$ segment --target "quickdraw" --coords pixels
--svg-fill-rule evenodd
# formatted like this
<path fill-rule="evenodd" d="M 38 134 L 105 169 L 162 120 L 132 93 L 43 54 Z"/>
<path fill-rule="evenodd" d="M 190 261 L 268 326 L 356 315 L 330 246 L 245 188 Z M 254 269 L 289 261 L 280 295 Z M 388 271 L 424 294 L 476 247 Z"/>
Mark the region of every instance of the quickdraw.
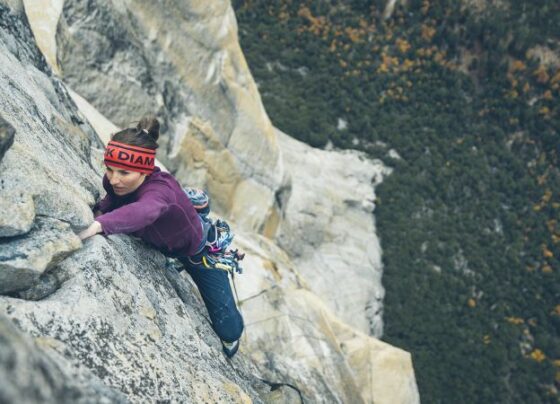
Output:
<path fill-rule="evenodd" d="M 204 251 L 197 256 L 188 258 L 190 263 L 194 265 L 201 265 L 208 269 L 214 269 L 223 270 L 233 275 L 235 272 L 242 275 L 243 269 L 239 262 L 245 257 L 245 253 L 240 253 L 237 249 L 235 250 L 230 250 L 223 254 L 213 254 L 208 251 Z M 193 258 L 199 258 L 199 261 Z"/>
<path fill-rule="evenodd" d="M 239 261 L 243 260 L 245 254 L 241 253 L 237 250 L 230 250 L 223 254 L 213 254 L 209 253 L 202 255 L 201 262 L 204 267 L 208 269 L 217 269 L 226 271 L 231 274 L 235 272 L 239 274 L 243 274 L 243 269 L 240 264 Z"/>
<path fill-rule="evenodd" d="M 231 232 L 229 224 L 221 219 L 217 219 L 212 225 L 213 229 L 213 240 L 208 240 L 205 245 L 208 246 L 211 253 L 225 252 L 227 248 L 231 243 L 235 235 Z"/>

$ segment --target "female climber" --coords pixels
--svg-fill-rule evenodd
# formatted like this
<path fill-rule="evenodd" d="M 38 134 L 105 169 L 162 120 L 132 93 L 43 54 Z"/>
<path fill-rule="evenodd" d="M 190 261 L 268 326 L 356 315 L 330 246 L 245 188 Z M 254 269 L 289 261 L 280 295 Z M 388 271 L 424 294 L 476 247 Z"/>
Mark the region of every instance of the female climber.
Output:
<path fill-rule="evenodd" d="M 230 358 L 236 353 L 239 347 L 239 340 L 243 330 L 243 319 L 235 304 L 227 272 L 219 269 L 209 269 L 191 258 L 200 254 L 207 244 L 207 230 L 189 198 L 175 178 L 170 174 L 162 171 L 154 165 L 160 126 L 157 118 L 147 117 L 141 120 L 135 128 L 128 128 L 114 134 L 105 151 L 104 160 L 106 172 L 103 178 L 103 186 L 108 194 L 94 206 L 95 220 L 88 228 L 78 235 L 83 240 L 101 232 L 106 235 L 117 234 L 129 234 L 140 238 L 165 254 L 179 259 L 198 287 L 207 308 L 213 328 L 221 340 L 224 353 Z"/>

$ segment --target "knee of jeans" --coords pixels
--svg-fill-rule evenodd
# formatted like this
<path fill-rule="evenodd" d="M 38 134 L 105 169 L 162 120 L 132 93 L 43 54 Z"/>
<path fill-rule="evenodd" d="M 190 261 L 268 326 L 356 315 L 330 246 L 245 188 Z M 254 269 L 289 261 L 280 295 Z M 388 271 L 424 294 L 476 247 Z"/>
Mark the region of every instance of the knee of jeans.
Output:
<path fill-rule="evenodd" d="M 226 342 L 232 342 L 238 340 L 241 336 L 244 328 L 243 319 L 239 313 L 237 321 L 227 321 L 223 322 L 217 327 L 214 328 L 220 339 Z"/>

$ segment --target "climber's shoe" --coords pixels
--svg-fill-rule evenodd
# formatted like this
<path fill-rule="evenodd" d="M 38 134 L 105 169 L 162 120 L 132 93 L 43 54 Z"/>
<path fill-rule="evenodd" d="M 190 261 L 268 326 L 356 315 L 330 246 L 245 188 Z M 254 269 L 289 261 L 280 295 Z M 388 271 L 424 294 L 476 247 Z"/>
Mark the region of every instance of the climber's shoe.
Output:
<path fill-rule="evenodd" d="M 225 354 L 228 358 L 232 358 L 236 353 L 238 351 L 239 345 L 239 340 L 237 340 L 233 342 L 228 342 L 222 341 L 222 344 L 223 350 Z"/>

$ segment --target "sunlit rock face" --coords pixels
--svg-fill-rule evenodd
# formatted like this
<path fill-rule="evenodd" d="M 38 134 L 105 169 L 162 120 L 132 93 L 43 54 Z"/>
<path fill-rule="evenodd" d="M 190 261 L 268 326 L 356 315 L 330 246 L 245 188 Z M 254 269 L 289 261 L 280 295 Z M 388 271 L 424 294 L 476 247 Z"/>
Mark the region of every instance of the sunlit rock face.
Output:
<path fill-rule="evenodd" d="M 162 120 L 164 133 L 160 157 L 172 171 L 180 169 L 186 173 L 197 168 L 199 176 L 197 186 L 212 187 L 223 183 L 223 176 L 228 175 L 224 190 L 217 190 L 217 208 L 235 218 L 239 225 L 258 231 L 264 227 L 271 214 L 275 194 L 283 178 L 276 137 L 238 43 L 236 19 L 229 1 L 170 1 L 159 2 L 139 1 L 89 2 L 66 0 L 63 5 L 56 32 L 57 60 L 63 78 L 73 89 L 119 126 L 130 126 L 145 114 L 155 114 Z M 207 126 L 213 137 L 204 141 L 218 143 L 220 147 L 227 150 L 228 165 L 222 169 L 190 165 L 184 160 L 167 160 L 166 154 L 182 147 L 193 117 Z M 251 197 L 261 198 L 264 202 L 255 210 Z M 186 174 L 181 179 L 192 184 L 193 178 Z M 251 210 L 251 219 L 237 212 Z M 203 147 L 213 146 L 204 142 Z"/>
<path fill-rule="evenodd" d="M 0 266 L 0 293 L 11 292 L 29 288 L 34 285 L 45 272 L 81 246 L 81 243 L 68 224 L 56 219 L 37 218 L 33 224 L 32 229 L 23 237 L 9 238 L 0 245 L 0 255 L 2 259 Z"/>
<path fill-rule="evenodd" d="M 23 333 L 4 315 L 0 315 L 0 338 L 3 342 L 0 346 L 0 377 L 2 381 L 2 387 L 0 391 L 0 400 L 5 403 L 64 403 L 68 402 L 77 403 L 127 403 L 125 395 L 104 385 L 93 373 L 84 369 L 80 370 L 74 369 L 67 362 L 59 360 L 59 354 L 48 348 L 52 345 L 56 345 L 57 341 L 51 338 L 39 337 L 34 339 Z"/>
<path fill-rule="evenodd" d="M 92 221 L 90 205 L 100 196 L 99 173 L 93 167 L 92 147 L 101 145 L 93 130 L 82 119 L 74 107 L 63 84 L 51 76 L 50 70 L 34 43 L 32 34 L 25 20 L 17 10 L 0 3 L 1 20 L 0 33 L 0 86 L 7 94 L 0 99 L 1 137 L 11 139 L 2 143 L 3 155 L 0 165 L 0 234 L 2 238 L 0 265 L 0 290 L 4 293 L 28 288 L 42 273 L 82 245 L 72 229 L 83 226 Z"/>
<path fill-rule="evenodd" d="M 364 332 L 378 337 L 382 336 L 383 324 L 382 316 L 384 291 L 381 281 L 382 273 L 381 250 L 373 215 L 375 197 L 374 188 L 391 171 L 379 161 L 373 162 L 357 152 L 339 152 L 314 149 L 278 131 L 285 166 L 291 179 L 290 186 L 285 192 L 282 210 L 283 214 L 276 237 L 278 242 L 289 254 L 312 290 L 339 316 L 349 324 Z"/>
<path fill-rule="evenodd" d="M 246 137 L 254 166 L 244 163 L 234 139 L 237 129 L 254 122 L 241 112 L 257 101 L 247 90 L 254 84 L 213 84 L 221 89 L 203 90 L 205 77 L 197 76 L 196 69 L 172 78 L 175 85 L 185 80 L 188 88 L 199 88 L 199 95 L 183 93 L 156 112 L 164 116 L 168 131 L 173 133 L 172 105 L 186 105 L 194 99 L 216 101 L 218 92 L 240 99 L 230 121 L 233 129 L 227 142 L 223 136 L 228 123 L 218 119 L 224 111 L 210 104 L 197 106 L 197 113 L 186 117 L 172 142 L 164 142 L 161 155 L 186 185 L 208 185 L 218 211 L 228 212 L 237 234 L 235 246 L 247 251 L 244 274 L 235 278 L 246 327 L 239 354 L 230 362 L 224 357 L 196 288 L 179 266 L 145 244 L 128 236 L 93 237 L 82 244 L 75 233 L 93 221 L 91 206 L 101 196 L 102 142 L 70 97 L 65 78 L 52 74 L 53 56 L 57 54 L 62 74 L 66 74 L 62 50 L 44 50 L 69 39 L 101 14 L 104 18 L 123 17 L 112 27 L 146 25 L 160 14 L 148 2 L 141 18 L 129 9 L 130 3 L 112 2 L 111 13 L 70 2 L 62 4 L 60 20 L 55 26 L 51 13 L 45 27 L 59 26 L 56 41 L 41 42 L 46 60 L 35 44 L 28 22 L 44 22 L 34 1 L 0 0 L 0 85 L 8 95 L 0 100 L 0 338 L 0 379 L 0 402 L 271 402 L 275 400 L 317 402 L 415 403 L 419 402 L 410 355 L 356 330 L 373 324 L 363 295 L 354 305 L 367 307 L 350 318 L 344 318 L 345 302 L 341 294 L 322 295 L 326 289 L 313 272 L 319 265 L 341 284 L 354 288 L 333 269 L 348 270 L 347 252 L 363 254 L 373 280 L 377 282 L 375 254 L 361 244 L 374 245 L 372 180 L 376 182 L 377 165 L 352 154 L 324 154 L 271 131 L 271 137 Z M 204 5 L 191 2 L 179 7 L 187 31 L 206 32 L 208 38 L 198 39 L 207 48 L 211 35 L 225 39 L 212 17 L 195 20 L 210 13 L 231 12 L 219 2 Z M 152 45 L 139 41 L 144 31 L 118 31 L 121 42 L 164 57 L 171 47 L 157 35 L 182 24 L 169 22 L 149 37 Z M 102 101 L 112 105 L 110 88 L 116 82 L 100 81 L 99 94 L 110 94 Z M 85 73 L 79 81 L 93 89 L 98 76 Z M 106 66 L 108 81 L 116 68 L 127 68 L 115 61 Z M 95 128 L 111 127 L 110 123 L 96 118 Z M 341 254 L 327 256 L 335 243 Z M 363 269 L 352 269 L 352 277 L 361 277 Z M 368 293 L 378 290 L 364 280 Z M 309 226 L 318 234 L 307 235 Z M 236 80 L 251 76 L 239 73 Z M 95 38 L 93 27 L 86 29 Z M 139 106 L 131 101 L 131 110 Z"/>
<path fill-rule="evenodd" d="M 191 402 L 222 402 L 230 399 L 238 402 L 261 401 L 253 386 L 259 387 L 262 383 L 253 376 L 254 368 L 247 359 L 236 360 L 237 372 L 233 371 L 221 351 L 219 340 L 212 331 L 202 309 L 202 303 L 189 279 L 178 275 L 174 269 L 167 268 L 164 256 L 127 237 L 96 237 L 86 242 L 84 247 L 52 270 L 59 278 L 65 280 L 54 293 L 40 301 L 27 301 L 5 297 L 0 298 L 0 310 L 15 321 L 20 329 L 49 343 L 49 348 L 79 368 L 87 368 L 106 385 L 126 396 L 129 401 L 164 400 Z"/>
<path fill-rule="evenodd" d="M 283 250 L 266 238 L 242 235 L 238 239 L 238 245 L 248 253 L 245 264 L 245 274 L 238 278 L 237 287 L 242 310 L 246 320 L 246 330 L 244 338 L 244 353 L 251 358 L 264 378 L 271 380 L 279 380 L 298 387 L 306 402 L 381 403 L 418 403 L 419 399 L 410 353 L 391 346 L 357 330 L 343 321 L 328 306 L 325 299 L 312 292 L 309 283 Z"/>
<path fill-rule="evenodd" d="M 238 44 L 236 20 L 229 2 L 168 1 L 163 4 L 143 1 L 87 2 L 65 0 L 61 11 L 56 39 L 58 60 L 65 81 L 106 115 L 121 126 L 128 126 L 145 113 L 156 113 L 164 122 L 167 133 L 159 156 L 181 181 L 208 190 L 214 200 L 214 209 L 235 221 L 239 226 L 275 237 L 279 225 L 282 229 L 277 238 L 310 277 L 312 288 L 327 300 L 334 310 L 361 330 L 377 336 L 382 335 L 382 298 L 380 249 L 373 222 L 372 177 L 382 178 L 383 168 L 378 164 L 369 164 L 358 158 L 314 150 L 305 145 L 295 146 L 296 142 L 284 141 L 278 146 L 278 137 L 264 111 L 257 91 Z M 346 282 L 344 288 L 337 287 L 342 279 Z M 355 188 L 358 194 L 346 198 Z M 278 206 L 284 199 L 288 206 Z"/>
<path fill-rule="evenodd" d="M 206 319 L 203 305 L 189 280 L 168 269 L 163 255 L 126 236 L 105 239 L 99 235 L 82 245 L 75 232 L 93 221 L 91 206 L 100 195 L 101 163 L 96 149 L 101 144 L 96 134 L 83 120 L 67 93 L 64 84 L 54 77 L 36 46 L 24 15 L 18 10 L 0 1 L 0 86 L 9 94 L 0 101 L 3 132 L 8 134 L 0 169 L 1 197 L 14 207 L 20 198 L 25 208 L 2 210 L 0 223 L 8 223 L 7 215 L 17 216 L 21 225 L 4 225 L 0 248 L 0 312 L 29 337 L 23 337 L 2 319 L 0 329 L 1 340 L 0 373 L 13 372 L 19 376 L 17 383 L 5 383 L 14 378 L 12 373 L 0 383 L 0 397 L 10 402 L 135 402 L 155 399 L 192 402 L 249 401 L 262 402 L 257 388 L 268 387 L 254 377 L 251 362 L 240 358 L 234 373 L 222 354 L 220 344 Z M 34 374 L 36 365 L 41 367 L 34 386 L 30 390 L 27 375 Z"/>

